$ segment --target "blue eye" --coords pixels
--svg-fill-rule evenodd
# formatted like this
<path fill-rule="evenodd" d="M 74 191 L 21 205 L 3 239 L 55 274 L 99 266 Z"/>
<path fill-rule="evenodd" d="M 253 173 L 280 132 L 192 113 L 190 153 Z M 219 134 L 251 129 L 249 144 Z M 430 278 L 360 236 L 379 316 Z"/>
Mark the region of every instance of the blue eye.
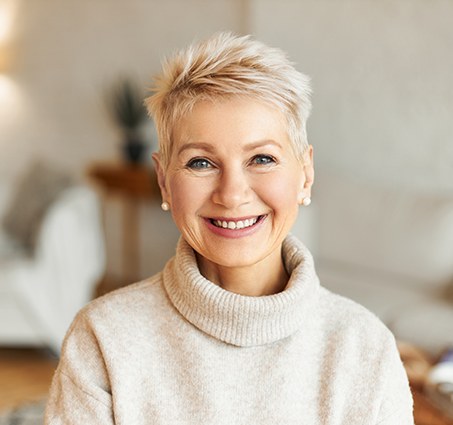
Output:
<path fill-rule="evenodd" d="M 253 158 L 252 162 L 255 164 L 260 165 L 267 165 L 275 163 L 275 159 L 271 156 L 267 155 L 257 155 Z"/>
<path fill-rule="evenodd" d="M 212 167 L 211 163 L 207 160 L 203 158 L 194 158 L 187 163 L 186 167 L 197 170 L 200 169 L 204 169 Z"/>

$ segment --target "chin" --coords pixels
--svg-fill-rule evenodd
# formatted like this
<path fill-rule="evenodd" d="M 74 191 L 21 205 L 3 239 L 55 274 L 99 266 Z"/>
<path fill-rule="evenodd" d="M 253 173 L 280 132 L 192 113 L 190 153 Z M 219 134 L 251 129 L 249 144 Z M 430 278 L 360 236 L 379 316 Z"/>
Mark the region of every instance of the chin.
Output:
<path fill-rule="evenodd" d="M 233 250 L 217 251 L 214 257 L 211 252 L 206 255 L 202 255 L 203 258 L 213 264 L 221 267 L 236 268 L 240 268 L 252 266 L 260 262 L 269 256 L 269 254 L 263 253 L 259 253 L 255 250 L 252 252 L 247 252 L 245 250 L 231 249 Z"/>

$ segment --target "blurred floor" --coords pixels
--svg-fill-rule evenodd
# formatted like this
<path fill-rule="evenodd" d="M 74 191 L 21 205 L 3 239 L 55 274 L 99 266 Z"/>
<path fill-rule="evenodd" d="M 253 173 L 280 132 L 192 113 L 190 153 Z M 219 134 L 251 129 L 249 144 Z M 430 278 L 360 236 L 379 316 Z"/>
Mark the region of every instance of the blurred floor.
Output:
<path fill-rule="evenodd" d="M 0 410 L 11 407 L 17 406 L 25 402 L 38 400 L 46 397 L 58 360 L 48 351 L 42 349 L 30 348 L 25 349 L 13 348 L 0 348 Z"/>

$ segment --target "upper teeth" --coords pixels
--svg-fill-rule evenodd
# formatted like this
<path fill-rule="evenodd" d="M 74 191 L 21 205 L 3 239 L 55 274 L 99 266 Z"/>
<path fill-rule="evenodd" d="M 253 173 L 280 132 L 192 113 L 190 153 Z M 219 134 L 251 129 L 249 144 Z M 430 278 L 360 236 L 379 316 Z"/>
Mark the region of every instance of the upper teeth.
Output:
<path fill-rule="evenodd" d="M 213 220 L 213 222 L 216 226 L 233 230 L 236 229 L 240 229 L 248 227 L 253 225 L 257 222 L 258 218 L 259 217 L 257 217 L 249 219 L 236 221 L 231 221 Z"/>

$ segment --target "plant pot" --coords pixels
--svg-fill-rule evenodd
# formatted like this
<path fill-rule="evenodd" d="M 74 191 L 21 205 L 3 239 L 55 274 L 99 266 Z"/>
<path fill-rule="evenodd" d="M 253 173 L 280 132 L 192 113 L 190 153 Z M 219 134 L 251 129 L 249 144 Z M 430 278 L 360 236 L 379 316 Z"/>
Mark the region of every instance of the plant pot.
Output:
<path fill-rule="evenodd" d="M 137 165 L 142 163 L 144 159 L 147 149 L 147 147 L 145 143 L 138 141 L 128 141 L 123 144 L 123 155 L 126 161 L 131 164 Z"/>

